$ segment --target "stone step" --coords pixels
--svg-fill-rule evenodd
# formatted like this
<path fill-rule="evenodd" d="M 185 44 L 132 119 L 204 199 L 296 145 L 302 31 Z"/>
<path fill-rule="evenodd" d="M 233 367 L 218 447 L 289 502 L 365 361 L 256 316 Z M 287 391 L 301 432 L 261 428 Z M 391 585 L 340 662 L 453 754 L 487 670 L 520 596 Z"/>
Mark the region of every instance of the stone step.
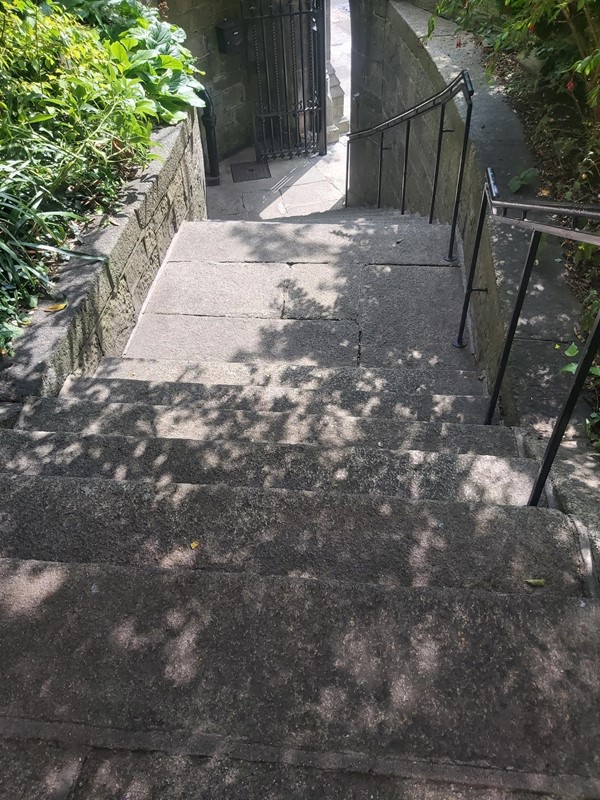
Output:
<path fill-rule="evenodd" d="M 95 374 L 96 378 L 131 379 L 153 382 L 174 382 L 229 385 L 281 386 L 314 390 L 352 391 L 356 390 L 377 392 L 401 390 L 412 393 L 431 393 L 481 395 L 484 391 L 484 381 L 475 371 L 461 370 L 440 366 L 417 367 L 408 365 L 399 369 L 352 367 L 323 368 L 283 363 L 214 362 L 198 363 L 183 361 L 162 361 L 153 359 L 119 358 L 102 358 Z"/>
<path fill-rule="evenodd" d="M 268 444 L 239 441 L 200 442 L 183 439 L 166 439 L 92 435 L 82 437 L 77 434 L 0 430 L 0 461 L 5 471 L 39 475 L 152 480 L 161 484 L 176 483 L 217 484 L 297 490 L 316 490 L 397 496 L 413 499 L 450 500 L 525 506 L 538 468 L 536 462 L 523 459 L 512 459 L 483 455 L 394 451 L 362 447 L 326 448 L 314 445 Z"/>
<path fill-rule="evenodd" d="M 149 483 L 4 474 L 0 536 L 0 550 L 4 556 L 37 560 L 239 572 L 370 583 L 386 587 L 419 586 L 478 589 L 507 593 L 579 595 L 583 593 L 581 560 L 572 523 L 560 512 L 541 509 L 444 503 L 364 496 L 180 484 L 155 490 Z M 546 585 L 532 588 L 526 580 L 543 579 Z"/>
<path fill-rule="evenodd" d="M 600 603 L 579 598 L 531 597 L 440 589 L 394 589 L 288 578 L 6 560 L 0 561 L 0 651 L 3 655 L 3 678 L 0 689 L 3 724 L 38 730 L 45 724 L 49 737 L 75 744 L 101 737 L 107 751 L 136 741 L 136 750 L 160 750 L 175 741 L 197 753 L 244 752 L 246 761 L 269 749 L 272 759 L 299 754 L 315 760 L 336 754 L 351 754 L 353 764 L 368 769 L 384 759 L 598 779 L 600 775 L 600 639 Z"/>
<path fill-rule="evenodd" d="M 404 389 L 389 391 L 361 390 L 350 388 L 327 388 L 311 390 L 290 388 L 283 386 L 254 386 L 218 385 L 206 386 L 202 384 L 144 381 L 130 379 L 72 378 L 67 380 L 60 394 L 62 398 L 119 403 L 136 403 L 168 406 L 175 408 L 195 406 L 198 413 L 217 413 L 226 409 L 254 412 L 295 412 L 307 414 L 319 414 L 333 410 L 343 411 L 355 416 L 364 416 L 480 424 L 484 418 L 488 400 L 484 396 L 432 394 Z"/>
<path fill-rule="evenodd" d="M 16 428 L 23 430 L 60 431 L 74 433 L 187 439 L 205 441 L 240 439 L 266 443 L 313 444 L 336 447 L 363 446 L 396 450 L 419 450 L 435 452 L 472 453 L 512 457 L 520 456 L 513 429 L 500 427 L 407 421 L 373 417 L 353 417 L 345 412 L 327 411 L 321 415 L 292 412 L 270 412 L 220 411 L 216 414 L 202 414 L 193 406 L 174 408 L 164 405 L 107 403 L 53 398 L 37 398 L 26 402 Z"/>
<path fill-rule="evenodd" d="M 512 788 L 526 786 L 527 776 L 496 776 L 493 771 L 446 770 L 447 783 L 426 766 L 406 765 L 395 775 L 383 770 L 348 771 L 341 762 L 334 768 L 326 760 L 316 766 L 296 752 L 294 763 L 269 762 L 264 756 L 253 762 L 240 758 L 228 758 L 222 753 L 216 758 L 170 752 L 109 751 L 101 748 L 74 747 L 66 743 L 61 747 L 49 741 L 0 741 L 0 769 L 7 789 L 6 800 L 47 800 L 49 776 L 59 775 L 60 794 L 52 793 L 52 800 L 122 800 L 164 800 L 167 786 L 169 800 L 318 800 L 483 800 L 554 800 L 545 793 L 513 793 Z M 582 781 L 577 781 L 563 797 L 576 800 L 585 789 Z M 550 779 L 547 788 L 553 788 L 560 782 Z"/>
<path fill-rule="evenodd" d="M 399 216 L 392 222 L 384 222 L 384 218 L 365 222 L 360 213 L 355 216 L 336 215 L 333 220 L 324 221 L 303 219 L 297 222 L 290 222 L 285 219 L 274 221 L 226 221 L 208 220 L 183 223 L 170 251 L 169 261 L 259 262 L 264 263 L 354 263 L 426 265 L 448 266 L 444 259 L 448 245 L 449 228 L 445 225 L 428 225 L 425 218 Z"/>

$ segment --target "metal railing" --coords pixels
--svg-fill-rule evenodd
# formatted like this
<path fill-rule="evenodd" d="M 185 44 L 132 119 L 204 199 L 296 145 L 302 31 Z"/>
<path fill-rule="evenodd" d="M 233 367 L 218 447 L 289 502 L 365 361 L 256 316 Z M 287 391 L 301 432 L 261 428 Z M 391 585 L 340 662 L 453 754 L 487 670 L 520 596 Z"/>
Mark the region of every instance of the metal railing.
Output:
<path fill-rule="evenodd" d="M 368 129 L 361 130 L 348 134 L 348 144 L 346 178 L 346 205 L 348 207 L 351 145 L 355 142 L 379 136 L 378 180 L 377 185 L 377 208 L 381 208 L 384 152 L 386 132 L 399 126 L 405 125 L 405 135 L 401 185 L 401 214 L 405 214 L 409 155 L 409 150 L 411 139 L 411 121 L 440 108 L 440 114 L 429 216 L 429 223 L 433 223 L 440 170 L 444 134 L 452 131 L 444 128 L 446 113 L 446 107 L 457 95 L 462 94 L 466 103 L 466 112 L 451 224 L 451 232 L 447 260 L 452 262 L 456 260 L 454 253 L 459 210 L 467 153 L 472 112 L 472 99 L 474 91 L 469 74 L 465 69 L 441 91 L 398 115 Z"/>
<path fill-rule="evenodd" d="M 531 232 L 529 247 L 508 329 L 506 335 L 495 381 L 484 423 L 490 426 L 496 409 L 521 313 L 530 280 L 542 234 L 547 234 L 565 240 L 592 244 L 600 247 L 600 235 L 578 228 L 580 222 L 600 222 L 600 208 L 547 202 L 517 202 L 501 200 L 493 170 L 488 167 L 469 271 L 458 336 L 452 343 L 455 347 L 462 348 L 466 346 L 464 335 L 470 301 L 473 293 L 486 290 L 474 288 L 475 274 L 485 222 L 488 217 L 499 223 L 508 224 Z M 600 348 L 600 311 L 587 339 L 569 392 L 549 440 L 528 504 L 533 507 L 538 504 L 557 453 L 593 362 Z M 561 222 L 569 221 L 569 227 L 562 227 Z"/>

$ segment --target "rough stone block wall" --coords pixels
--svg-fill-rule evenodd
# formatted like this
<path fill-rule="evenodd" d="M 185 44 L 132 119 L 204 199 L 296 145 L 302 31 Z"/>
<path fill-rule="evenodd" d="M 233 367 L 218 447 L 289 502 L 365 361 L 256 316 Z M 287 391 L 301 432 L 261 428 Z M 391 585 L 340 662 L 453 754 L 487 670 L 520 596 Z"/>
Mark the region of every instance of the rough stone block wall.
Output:
<path fill-rule="evenodd" d="M 42 310 L 36 311 L 32 325 L 18 342 L 14 359 L 4 359 L 0 372 L 0 401 L 19 401 L 29 395 L 56 395 L 68 375 L 76 371 L 91 375 L 103 356 L 117 356 L 121 354 L 146 296 L 174 235 L 183 221 L 206 218 L 205 184 L 202 145 L 195 113 L 190 112 L 189 121 L 158 131 L 155 136 L 155 150 L 158 155 L 140 179 L 126 186 L 125 205 L 107 221 L 101 221 L 79 246 L 83 252 L 99 256 L 96 262 L 73 259 L 60 269 L 55 286 L 68 300 L 68 307 L 59 314 L 44 314 Z"/>
<path fill-rule="evenodd" d="M 240 19 L 240 0 L 169 0 L 169 20 L 184 29 L 188 36 L 186 45 L 197 58 L 199 68 L 207 74 L 201 79 L 211 94 L 217 118 L 216 132 L 220 158 L 224 158 L 253 142 L 253 104 L 248 94 L 248 80 L 244 54 L 222 54 L 218 49 L 215 23 L 224 18 Z"/>

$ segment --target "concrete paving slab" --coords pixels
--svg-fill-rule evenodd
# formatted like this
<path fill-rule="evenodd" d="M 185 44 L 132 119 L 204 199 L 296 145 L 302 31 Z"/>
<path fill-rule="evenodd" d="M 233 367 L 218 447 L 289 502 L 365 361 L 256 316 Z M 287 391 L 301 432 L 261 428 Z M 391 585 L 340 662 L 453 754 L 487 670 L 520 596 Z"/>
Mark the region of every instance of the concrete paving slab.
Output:
<path fill-rule="evenodd" d="M 444 259 L 448 232 L 446 226 L 430 226 L 413 218 L 402 220 L 386 226 L 365 222 L 359 225 L 353 223 L 351 218 L 343 217 L 338 223 L 324 222 L 320 224 L 313 219 L 306 223 L 211 221 L 184 223 L 170 253 L 170 261 L 205 261 L 315 263 L 330 263 L 435 264 L 445 265 Z"/>
<path fill-rule="evenodd" d="M 395 451 L 363 447 L 343 448 L 324 448 L 314 445 L 272 444 L 238 441 L 214 441 L 209 443 L 188 440 L 69 434 L 6 430 L 0 432 L 0 462 L 5 470 L 23 474 L 90 477 L 133 480 L 144 479 L 162 483 L 227 484 L 225 485 L 314 491 L 319 490 L 361 494 L 368 493 L 397 496 L 418 500 L 449 500 L 514 505 L 526 505 L 538 468 L 535 461 L 523 459 L 509 459 L 484 455 Z"/>
<path fill-rule="evenodd" d="M 319 197 L 319 203 L 324 211 L 334 208 L 343 201 L 340 190 L 322 176 L 321 180 L 317 182 L 289 185 L 282 188 L 281 193 L 282 200 L 289 214 L 297 213 L 301 210 L 315 211 L 315 198 Z"/>
<path fill-rule="evenodd" d="M 276 361 L 287 360 L 291 363 L 327 366 L 356 365 L 358 355 L 358 324 L 348 321 L 260 319 L 253 318 L 186 317 L 178 315 L 145 313 L 138 323 L 125 350 L 126 356 L 140 358 L 150 357 L 169 361 L 175 359 L 241 361 Z"/>
<path fill-rule="evenodd" d="M 353 417 L 346 412 L 327 407 L 322 414 L 251 412 L 222 410 L 215 414 L 200 414 L 193 406 L 174 408 L 164 405 L 105 403 L 81 400 L 38 398 L 26 403 L 16 428 L 23 430 L 78 432 L 85 434 L 151 436 L 209 441 L 220 439 L 296 444 L 305 443 L 334 446 L 367 446 L 395 450 L 421 450 L 431 452 L 473 453 L 512 457 L 519 456 L 516 437 L 510 428 L 446 423 L 431 423 L 372 417 Z"/>
<path fill-rule="evenodd" d="M 352 367 L 321 368 L 282 363 L 263 364 L 259 363 L 169 361 L 164 362 L 153 359 L 107 358 L 102 360 L 95 374 L 98 378 L 131 379 L 154 382 L 176 382 L 227 385 L 287 386 L 291 388 L 374 391 L 404 390 L 413 394 L 430 393 L 435 391 L 447 394 L 483 394 L 483 382 L 475 371 L 463 371 L 441 367 L 422 369 L 413 365 L 399 369 Z"/>
<path fill-rule="evenodd" d="M 126 569 L 116 567 L 3 560 L 0 565 L 1 604 L 0 649 L 6 657 L 0 700 L 5 718 L 84 724 L 116 738 L 124 731 L 177 732 L 215 746 L 215 739 L 287 749 L 364 753 L 372 758 L 397 756 L 407 760 L 598 778 L 600 771 L 600 682 L 599 603 L 578 598 L 530 597 L 447 590 L 418 589 L 392 590 L 286 578 Z"/>
<path fill-rule="evenodd" d="M 206 386 L 195 383 L 154 383 L 123 379 L 82 379 L 68 380 L 61 393 L 61 397 L 105 402 L 136 403 L 171 406 L 177 409 L 193 406 L 198 414 L 212 414 L 228 409 L 245 411 L 290 412 L 321 414 L 327 411 L 345 411 L 356 417 L 361 416 L 387 417 L 428 421 L 441 421 L 482 424 L 488 400 L 484 397 L 437 395 L 415 392 L 405 388 L 394 391 L 355 390 L 351 387 L 309 390 L 284 387 L 226 386 Z"/>
<path fill-rule="evenodd" d="M 0 554 L 4 557 L 58 561 L 265 574 L 369 583 L 387 587 L 408 586 L 450 587 L 522 594 L 582 595 L 583 591 L 581 558 L 571 522 L 559 512 L 539 509 L 442 503 L 326 493 L 311 493 L 218 486 L 179 485 L 159 490 L 140 482 L 3 475 L 3 513 L 0 517 Z M 532 577 L 545 580 L 545 586 L 534 588 L 525 582 Z"/>
<path fill-rule="evenodd" d="M 359 314 L 361 282 L 361 268 L 356 265 L 304 264 L 295 264 L 290 267 L 288 282 L 286 288 L 285 307 L 283 316 L 287 318 L 302 319 L 321 318 L 358 320 Z"/>
<path fill-rule="evenodd" d="M 364 268 L 361 313 L 362 340 L 361 345 L 361 362 L 368 366 L 389 367 L 415 360 L 424 364 L 443 364 L 449 366 L 468 368 L 473 363 L 471 353 L 452 347 L 451 341 L 455 338 L 463 300 L 463 289 L 459 271 L 449 266 L 426 269 L 411 267 L 395 267 L 374 265 Z"/>
<path fill-rule="evenodd" d="M 283 313 L 285 289 L 290 275 L 290 268 L 285 264 L 246 264 L 203 262 L 179 262 L 165 264 L 157 277 L 151 292 L 146 309 L 148 313 L 210 316 L 253 317 L 268 317 L 281 318 Z"/>
<path fill-rule="evenodd" d="M 253 763 L 220 757 L 211 758 L 153 753 L 137 753 L 101 752 L 92 754 L 85 766 L 84 773 L 72 800 L 121 800 L 125 797 L 131 800 L 187 800 L 192 797 L 196 800 L 248 800 L 252 798 L 263 800 L 356 800 L 553 800 L 547 795 L 511 792 L 493 788 L 489 789 L 426 781 L 346 773 L 341 771 L 316 769 L 286 764 Z"/>
<path fill-rule="evenodd" d="M 271 177 L 250 182 L 233 183 L 230 168 L 231 163 L 255 161 L 254 149 L 248 148 L 221 163 L 221 185 L 207 188 L 208 216 L 212 219 L 274 219 L 284 217 L 288 214 L 287 201 L 281 198 L 281 192 L 293 188 L 289 201 L 301 214 L 306 211 L 317 212 L 326 211 L 343 200 L 345 183 L 345 143 L 341 142 L 330 146 L 326 157 L 315 156 L 308 158 L 278 159 L 269 161 Z M 304 195 L 301 188 L 307 184 L 316 184 L 310 194 Z"/>
<path fill-rule="evenodd" d="M 88 751 L 83 748 L 60 748 L 51 743 L 31 741 L 24 742 L 1 740 L 0 745 L 0 799 L 5 800 L 71 800 L 73 792 L 85 758 Z"/>
<path fill-rule="evenodd" d="M 287 209 L 279 191 L 270 189 L 266 190 L 255 189 L 253 190 L 247 190 L 242 193 L 242 202 L 246 218 L 252 220 L 271 220 L 287 216 Z"/>
<path fill-rule="evenodd" d="M 217 194 L 212 192 L 209 187 L 207 194 L 207 213 L 209 218 L 214 219 L 246 219 L 247 217 L 240 190 L 235 185 L 231 187 L 220 187 L 220 192 Z"/>

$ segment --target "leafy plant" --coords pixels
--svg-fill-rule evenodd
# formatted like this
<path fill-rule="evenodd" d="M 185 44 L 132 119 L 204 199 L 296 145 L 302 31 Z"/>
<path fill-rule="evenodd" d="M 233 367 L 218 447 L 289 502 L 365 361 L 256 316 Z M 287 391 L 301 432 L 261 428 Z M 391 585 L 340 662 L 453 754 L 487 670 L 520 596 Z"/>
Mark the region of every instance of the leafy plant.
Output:
<path fill-rule="evenodd" d="M 511 178 L 508 185 L 511 192 L 515 193 L 519 191 L 522 187 L 530 185 L 539 175 L 539 171 L 535 168 L 530 168 L 525 170 L 518 175 Z"/>
<path fill-rule="evenodd" d="M 498 0 L 494 3 L 484 0 L 440 0 L 435 12 L 451 16 L 461 27 L 478 32 L 495 50 L 519 50 L 537 55 L 541 60 L 545 77 L 563 91 L 575 95 L 579 87 L 595 120 L 600 122 L 600 4 L 595 0 Z"/>
<path fill-rule="evenodd" d="M 29 321 L 39 293 L 49 291 L 51 275 L 58 258 L 69 252 L 63 247 L 98 208 L 108 209 L 118 200 L 121 185 L 148 161 L 152 120 L 174 123 L 183 118 L 189 106 L 201 104 L 195 93 L 200 88 L 190 52 L 183 47 L 183 31 L 160 20 L 157 11 L 136 0 L 73 0 L 38 2 L 34 0 L 0 0 L 0 356 L 12 352 L 12 343 Z M 67 13 L 66 6 L 78 15 Z"/>
<path fill-rule="evenodd" d="M 588 379 L 589 396 L 592 403 L 593 409 L 586 419 L 587 432 L 596 449 L 600 450 L 600 363 L 596 362 L 590 369 Z M 584 312 L 581 319 L 582 336 L 586 336 L 591 330 L 600 311 L 600 294 L 592 289 L 584 303 Z M 580 353 L 580 345 L 574 342 L 564 351 L 564 356 L 570 359 L 576 358 Z M 560 371 L 573 374 L 577 371 L 578 362 L 570 360 Z"/>
<path fill-rule="evenodd" d="M 125 77 L 138 79 L 146 97 L 145 111 L 159 121 L 174 124 L 184 119 L 190 106 L 199 108 L 204 105 L 198 94 L 203 88 L 197 77 L 201 73 L 194 65 L 194 58 L 189 50 L 184 47 L 185 32 L 180 28 L 160 19 L 158 10 L 148 6 L 138 0 L 110 0 L 106 2 L 82 0 L 58 0 L 65 9 L 77 14 L 84 23 L 97 26 L 114 62 Z"/>

